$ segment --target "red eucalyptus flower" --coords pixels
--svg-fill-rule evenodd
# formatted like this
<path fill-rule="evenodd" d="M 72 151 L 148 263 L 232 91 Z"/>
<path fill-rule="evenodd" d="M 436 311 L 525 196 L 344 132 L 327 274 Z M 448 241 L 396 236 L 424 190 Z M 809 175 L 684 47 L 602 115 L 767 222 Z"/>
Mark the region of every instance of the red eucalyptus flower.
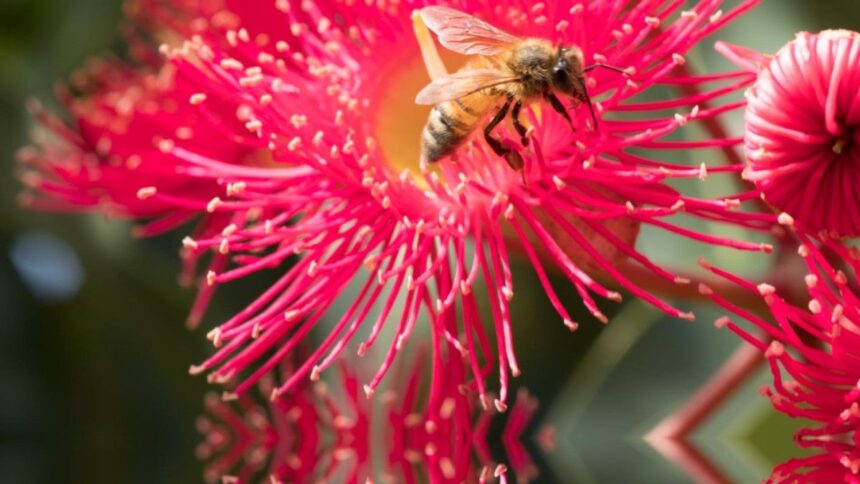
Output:
<path fill-rule="evenodd" d="M 726 326 L 763 352 L 769 362 L 774 381 L 773 385 L 762 390 L 777 410 L 790 416 L 813 421 L 814 425 L 797 432 L 795 436 L 798 446 L 820 450 L 820 454 L 809 458 L 793 459 L 775 468 L 771 479 L 775 482 L 860 482 L 860 367 L 860 292 L 857 288 L 857 277 L 860 264 L 857 251 L 831 241 L 822 242 L 822 246 L 844 263 L 845 271 L 834 268 L 813 240 L 801 235 L 800 255 L 804 258 L 810 271 L 805 280 L 810 300 L 806 308 L 796 307 L 778 295 L 774 287 L 768 284 L 756 285 L 711 266 L 712 272 L 762 295 L 770 310 L 773 319 L 763 319 L 731 303 L 703 286 L 702 293 L 710 293 L 716 302 L 761 330 L 761 335 L 753 334 L 725 317 L 717 321 L 718 326 Z M 790 223 L 790 217 L 783 215 L 782 220 Z"/>
<path fill-rule="evenodd" d="M 681 166 L 661 160 L 667 151 L 729 150 L 741 141 L 721 134 L 718 116 L 744 105 L 722 97 L 750 85 L 755 76 L 747 71 L 695 76 L 684 67 L 684 55 L 701 40 L 758 3 L 748 0 L 724 14 L 720 0 L 702 0 L 682 12 L 682 1 L 573 0 L 537 3 L 462 1 L 453 6 L 519 36 L 547 38 L 558 44 L 581 46 L 587 60 L 622 67 L 628 75 L 597 69 L 587 76 L 587 84 L 599 122 L 595 127 L 583 105 L 570 108 L 575 132 L 562 117 L 537 103 L 526 110 L 531 132 L 529 148 L 503 127 L 504 142 L 526 162 L 522 173 L 510 169 L 477 138 L 432 168 L 418 163 L 419 138 L 428 110 L 414 105 L 415 92 L 429 82 L 412 28 L 412 13 L 426 2 L 230 1 L 187 1 L 169 5 L 155 0 L 139 0 L 128 9 L 140 23 L 132 35 L 137 56 L 148 60 L 144 32 L 173 45 L 164 47 L 169 83 L 151 95 L 171 106 L 131 103 L 119 113 L 124 124 L 166 112 L 194 112 L 195 125 L 180 138 L 174 117 L 117 134 L 104 127 L 84 143 L 65 144 L 59 157 L 52 141 L 24 157 L 39 174 L 41 196 L 76 206 L 82 187 L 142 216 L 159 215 L 159 228 L 197 213 L 205 215 L 204 229 L 184 242 L 188 260 L 211 251 L 215 255 L 192 320 L 199 318 L 214 286 L 294 261 L 279 280 L 251 304 L 208 334 L 219 351 L 191 372 L 210 372 L 217 382 L 243 375 L 234 391 L 241 394 L 292 352 L 325 317 L 335 320 L 320 344 L 274 391 L 275 398 L 309 377 L 314 381 L 360 333 L 359 355 L 377 342 L 385 327 L 395 324 L 383 364 L 364 390 L 371 395 L 422 317 L 430 320 L 435 362 L 451 347 L 462 353 L 477 378 L 470 384 L 487 404 L 485 381 L 498 357 L 500 395 L 495 406 L 505 408 L 509 376 L 520 372 L 514 353 L 509 305 L 515 294 L 508 253 L 515 249 L 528 256 L 553 306 L 569 329 L 578 327 L 546 278 L 547 267 L 564 273 L 594 317 L 605 322 L 594 296 L 617 301 L 622 296 L 594 278 L 599 274 L 675 317 L 692 318 L 631 281 L 618 266 L 625 258 L 665 281 L 688 282 L 656 264 L 634 248 L 640 224 L 648 224 L 705 243 L 758 251 L 768 247 L 702 234 L 675 223 L 678 213 L 756 229 L 767 228 L 772 217 L 735 210 L 752 192 L 711 200 L 685 196 L 669 186 L 668 179 L 703 178 L 710 172 L 737 172 L 738 166 Z M 98 168 L 110 166 L 111 153 L 154 144 L 160 148 L 150 160 L 163 178 L 139 178 L 130 169 L 111 178 L 70 176 L 58 167 L 88 156 Z M 496 342 L 490 345 L 474 290 L 486 291 Z M 713 136 L 692 141 L 674 137 L 683 126 L 700 121 Z M 330 310 L 349 284 L 357 282 L 361 290 L 342 314 Z M 638 98 L 660 84 L 681 93 L 646 102 Z M 436 71 L 429 38 L 421 38 L 425 54 Z M 89 101 L 104 105 L 107 94 L 99 91 Z"/>
<path fill-rule="evenodd" d="M 788 213 L 809 230 L 827 232 L 831 237 L 860 235 L 860 143 L 860 33 L 841 30 L 828 30 L 817 34 L 801 33 L 770 59 L 752 54 L 745 57 L 762 65 L 755 86 L 749 91 L 746 124 L 745 148 L 748 162 L 745 176 L 760 188 L 766 201 L 781 211 Z"/>

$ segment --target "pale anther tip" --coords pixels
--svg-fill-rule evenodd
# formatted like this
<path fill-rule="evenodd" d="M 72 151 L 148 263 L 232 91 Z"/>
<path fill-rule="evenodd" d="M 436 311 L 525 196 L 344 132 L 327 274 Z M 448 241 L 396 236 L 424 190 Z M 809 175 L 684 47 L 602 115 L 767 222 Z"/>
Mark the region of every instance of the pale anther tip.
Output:
<path fill-rule="evenodd" d="M 765 296 L 771 295 L 775 293 L 776 292 L 775 287 L 769 284 L 765 283 L 762 283 L 757 286 L 757 289 L 760 295 Z"/>
<path fill-rule="evenodd" d="M 790 215 L 787 213 L 783 212 L 778 215 L 777 219 L 779 224 L 791 227 L 794 225 L 794 218 Z"/>
<path fill-rule="evenodd" d="M 140 188 L 137 192 L 137 199 L 144 200 L 153 196 L 157 193 L 157 188 L 153 186 L 148 186 L 150 187 L 146 187 Z"/>

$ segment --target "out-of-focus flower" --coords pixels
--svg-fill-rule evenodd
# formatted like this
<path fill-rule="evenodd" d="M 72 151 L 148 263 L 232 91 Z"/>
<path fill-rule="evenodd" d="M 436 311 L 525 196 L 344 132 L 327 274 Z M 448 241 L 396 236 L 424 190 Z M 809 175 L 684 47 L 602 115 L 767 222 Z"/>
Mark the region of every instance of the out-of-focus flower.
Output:
<path fill-rule="evenodd" d="M 60 98 L 73 120 L 71 126 L 46 112 L 35 102 L 31 108 L 44 129 L 37 134 L 37 144 L 20 150 L 19 158 L 25 164 L 24 179 L 26 185 L 36 189 L 25 194 L 25 201 L 39 208 L 55 210 L 100 210 L 110 216 L 140 219 L 159 219 L 143 232 L 150 234 L 173 228 L 205 211 L 205 203 L 225 190 L 199 172 L 204 170 L 173 155 L 173 150 L 186 150 L 205 157 L 216 157 L 223 164 L 239 163 L 267 144 L 251 136 L 227 135 L 234 132 L 242 134 L 233 105 L 220 105 L 230 111 L 211 118 L 188 102 L 194 93 L 186 83 L 176 82 L 176 69 L 169 65 L 157 71 L 146 67 L 133 69 L 115 60 L 93 59 L 71 76 L 70 83 L 60 88 Z M 157 184 L 162 195 L 161 200 L 151 200 L 147 188 Z M 198 198 L 200 204 L 180 204 L 170 197 Z M 217 99 L 211 107 L 218 110 Z"/>
<path fill-rule="evenodd" d="M 460 383 L 465 375 L 462 363 L 456 360 L 444 364 L 444 380 L 428 399 L 425 386 L 426 365 L 417 357 L 408 370 L 395 377 L 395 384 L 382 394 L 381 407 L 371 405 L 361 391 L 359 373 L 343 363 L 327 382 L 302 381 L 287 395 L 273 403 L 267 399 L 276 382 L 269 374 L 260 381 L 261 398 L 250 392 L 226 402 L 212 393 L 205 398 L 206 414 L 198 419 L 197 427 L 205 439 L 197 447 L 197 456 L 205 462 L 205 477 L 208 482 L 315 482 L 320 479 L 330 482 L 362 482 L 379 478 L 383 482 L 483 482 L 497 478 L 506 481 L 507 465 L 495 463 L 489 445 L 499 436 L 489 429 L 495 418 L 493 412 L 482 411 L 474 396 L 461 393 Z M 528 482 L 536 477 L 536 469 L 523 445 L 522 438 L 536 408 L 536 402 L 523 388 L 505 419 L 501 440 L 517 482 Z"/>
<path fill-rule="evenodd" d="M 31 110 L 41 125 L 33 145 L 19 150 L 18 157 L 22 165 L 21 180 L 30 190 L 20 196 L 23 205 L 39 209 L 61 211 L 98 211 L 108 216 L 146 221 L 134 229 L 137 235 L 151 236 L 173 229 L 206 214 L 193 234 L 197 237 L 214 237 L 232 223 L 244 224 L 247 212 L 207 214 L 206 207 L 217 195 L 239 189 L 225 181 L 262 168 L 267 158 L 267 143 L 246 131 L 242 122 L 243 113 L 233 104 L 210 100 L 206 112 L 195 108 L 203 99 L 190 90 L 193 86 L 176 79 L 176 69 L 168 64 L 158 69 L 145 65 L 133 69 L 115 60 L 93 59 L 71 76 L 69 84 L 59 87 L 59 96 L 72 119 L 70 124 L 47 112 L 37 103 L 31 103 Z M 195 327 L 214 290 L 203 283 L 198 300 L 189 318 L 189 324 Z M 193 251 L 185 251 L 182 283 L 190 284 L 198 257 Z M 209 265 L 214 269 L 224 267 L 227 255 L 216 252 Z M 265 167 L 265 173 L 278 173 L 275 167 Z M 190 160 L 176 153 L 194 153 Z M 157 200 L 152 199 L 157 184 L 159 195 Z M 206 162 L 217 158 L 216 164 Z"/>
<path fill-rule="evenodd" d="M 842 30 L 828 30 L 817 34 L 801 33 L 770 59 L 748 51 L 726 49 L 733 57 L 742 61 L 752 70 L 760 70 L 755 86 L 749 91 L 746 118 L 745 148 L 748 164 L 744 175 L 760 188 L 766 201 L 781 211 L 788 213 L 809 230 L 827 232 L 831 237 L 860 235 L 860 191 L 856 188 L 860 177 L 860 93 L 857 88 L 860 77 L 860 33 Z"/>
<path fill-rule="evenodd" d="M 386 359 L 364 390 L 371 395 L 423 314 L 430 319 L 435 359 L 446 341 L 464 355 L 476 378 L 470 385 L 487 404 L 485 381 L 498 357 L 500 392 L 496 407 L 505 408 L 509 376 L 520 372 L 514 353 L 509 306 L 515 290 L 507 253 L 514 248 L 529 257 L 553 307 L 570 329 L 578 327 L 546 278 L 547 267 L 561 272 L 574 285 L 588 311 L 605 323 L 594 296 L 618 301 L 622 296 L 592 277 L 597 273 L 673 316 L 693 318 L 628 279 L 617 264 L 626 258 L 663 280 L 687 282 L 652 262 L 634 247 L 640 225 L 647 224 L 705 243 L 759 251 L 767 246 L 705 235 L 679 225 L 671 217 L 679 213 L 757 229 L 768 228 L 771 216 L 738 211 L 739 204 L 758 195 L 746 192 L 712 200 L 684 196 L 665 182 L 670 179 L 706 177 L 709 172 L 737 172 L 737 166 L 681 166 L 660 160 L 669 149 L 699 153 L 732 147 L 741 141 L 721 135 L 697 140 L 678 140 L 677 131 L 690 122 L 712 128 L 721 114 L 744 105 L 722 98 L 749 85 L 755 76 L 747 71 L 698 76 L 687 72 L 683 56 L 701 40 L 758 3 L 748 0 L 724 14 L 720 0 L 702 0 L 684 12 L 680 2 L 569 1 L 537 3 L 526 9 L 518 2 L 459 1 L 455 7 L 521 36 L 547 38 L 558 44 L 581 46 L 589 63 L 605 63 L 624 68 L 626 75 L 595 69 L 586 80 L 600 122 L 594 127 L 583 105 L 569 110 L 575 130 L 550 109 L 527 108 L 531 143 L 526 148 L 504 127 L 504 142 L 526 161 L 522 173 L 513 171 L 477 138 L 460 149 L 456 157 L 431 168 L 418 163 L 419 138 L 429 110 L 413 105 L 414 94 L 428 82 L 412 30 L 412 13 L 425 3 L 361 3 L 311 1 L 162 3 L 142 0 L 128 11 L 147 13 L 144 26 L 155 38 L 164 39 L 173 92 L 181 93 L 197 117 L 217 131 L 197 139 L 207 150 L 179 142 L 174 131 L 141 130 L 135 146 L 159 139 L 160 152 L 206 187 L 223 190 L 204 202 L 198 190 L 171 191 L 174 179 L 147 179 L 150 184 L 135 191 L 142 203 L 209 213 L 209 229 L 185 240 L 186 256 L 193 258 L 212 250 L 217 256 L 206 276 L 209 288 L 299 259 L 274 285 L 249 306 L 208 334 L 219 350 L 192 373 L 209 372 L 214 380 L 244 379 L 234 390 L 242 394 L 306 339 L 350 283 L 358 282 L 361 290 L 315 350 L 273 392 L 275 398 L 306 378 L 317 379 L 361 330 L 370 329 L 358 349 L 360 355 L 376 343 L 390 319 L 396 321 Z M 496 342 L 491 345 L 479 313 L 475 288 L 485 288 Z M 677 88 L 682 94 L 649 101 L 637 99 L 657 84 Z M 236 139 L 251 146 L 251 159 L 235 156 L 236 147 L 223 156 L 217 146 Z M 30 161 L 40 172 L 52 171 L 58 158 L 47 149 Z M 192 315 L 197 319 L 210 292 L 205 292 Z M 123 139 L 112 140 L 105 158 Z M 382 307 L 379 316 L 368 317 L 374 306 Z M 404 308 L 392 315 L 398 299 Z"/>
<path fill-rule="evenodd" d="M 706 287 L 700 287 L 703 293 L 710 294 L 716 302 L 754 325 L 761 333 L 752 333 L 726 317 L 717 320 L 717 326 L 727 326 L 748 342 L 761 350 L 769 362 L 774 381 L 773 386 L 761 389 L 777 410 L 790 416 L 815 422 L 812 426 L 799 430 L 794 437 L 800 447 L 818 449 L 820 454 L 812 457 L 791 460 L 775 468 L 772 477 L 774 482 L 860 482 L 860 388 L 860 293 L 857 289 L 857 276 L 860 265 L 857 252 L 832 241 L 817 244 L 810 238 L 800 234 L 803 243 L 798 250 L 810 269 L 805 278 L 809 299 L 807 308 L 798 307 L 784 300 L 769 283 L 756 285 L 716 268 L 705 265 L 714 273 L 760 294 L 768 305 L 772 317 L 767 320 L 738 307 Z M 822 252 L 823 248 L 843 263 L 845 271 L 833 267 Z M 782 221 L 791 221 L 783 214 Z"/>

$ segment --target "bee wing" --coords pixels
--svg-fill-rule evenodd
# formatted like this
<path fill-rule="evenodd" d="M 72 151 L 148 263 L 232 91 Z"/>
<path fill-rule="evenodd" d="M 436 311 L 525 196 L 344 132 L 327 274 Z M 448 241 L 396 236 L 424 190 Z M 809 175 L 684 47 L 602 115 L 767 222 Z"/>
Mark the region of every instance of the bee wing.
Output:
<path fill-rule="evenodd" d="M 438 35 L 439 41 L 445 48 L 466 55 L 476 55 L 491 56 L 496 54 L 505 48 L 521 40 L 475 17 L 450 8 L 438 6 L 431 6 L 420 9 L 420 15 L 427 27 Z"/>
<path fill-rule="evenodd" d="M 501 71 L 486 69 L 479 69 L 475 70 L 464 70 L 436 79 L 421 90 L 416 97 L 415 102 L 421 105 L 434 105 L 460 98 L 489 87 L 519 81 L 518 77 Z"/>

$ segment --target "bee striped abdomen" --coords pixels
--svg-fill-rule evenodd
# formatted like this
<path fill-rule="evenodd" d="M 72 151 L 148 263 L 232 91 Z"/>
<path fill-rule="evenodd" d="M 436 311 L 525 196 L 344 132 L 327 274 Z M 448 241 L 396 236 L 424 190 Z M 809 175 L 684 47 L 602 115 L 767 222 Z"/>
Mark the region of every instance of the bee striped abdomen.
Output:
<path fill-rule="evenodd" d="M 476 127 L 487 108 L 486 103 L 482 101 L 480 92 L 466 97 L 436 105 L 431 112 L 422 134 L 422 150 L 427 162 L 434 162 L 452 153 Z"/>

